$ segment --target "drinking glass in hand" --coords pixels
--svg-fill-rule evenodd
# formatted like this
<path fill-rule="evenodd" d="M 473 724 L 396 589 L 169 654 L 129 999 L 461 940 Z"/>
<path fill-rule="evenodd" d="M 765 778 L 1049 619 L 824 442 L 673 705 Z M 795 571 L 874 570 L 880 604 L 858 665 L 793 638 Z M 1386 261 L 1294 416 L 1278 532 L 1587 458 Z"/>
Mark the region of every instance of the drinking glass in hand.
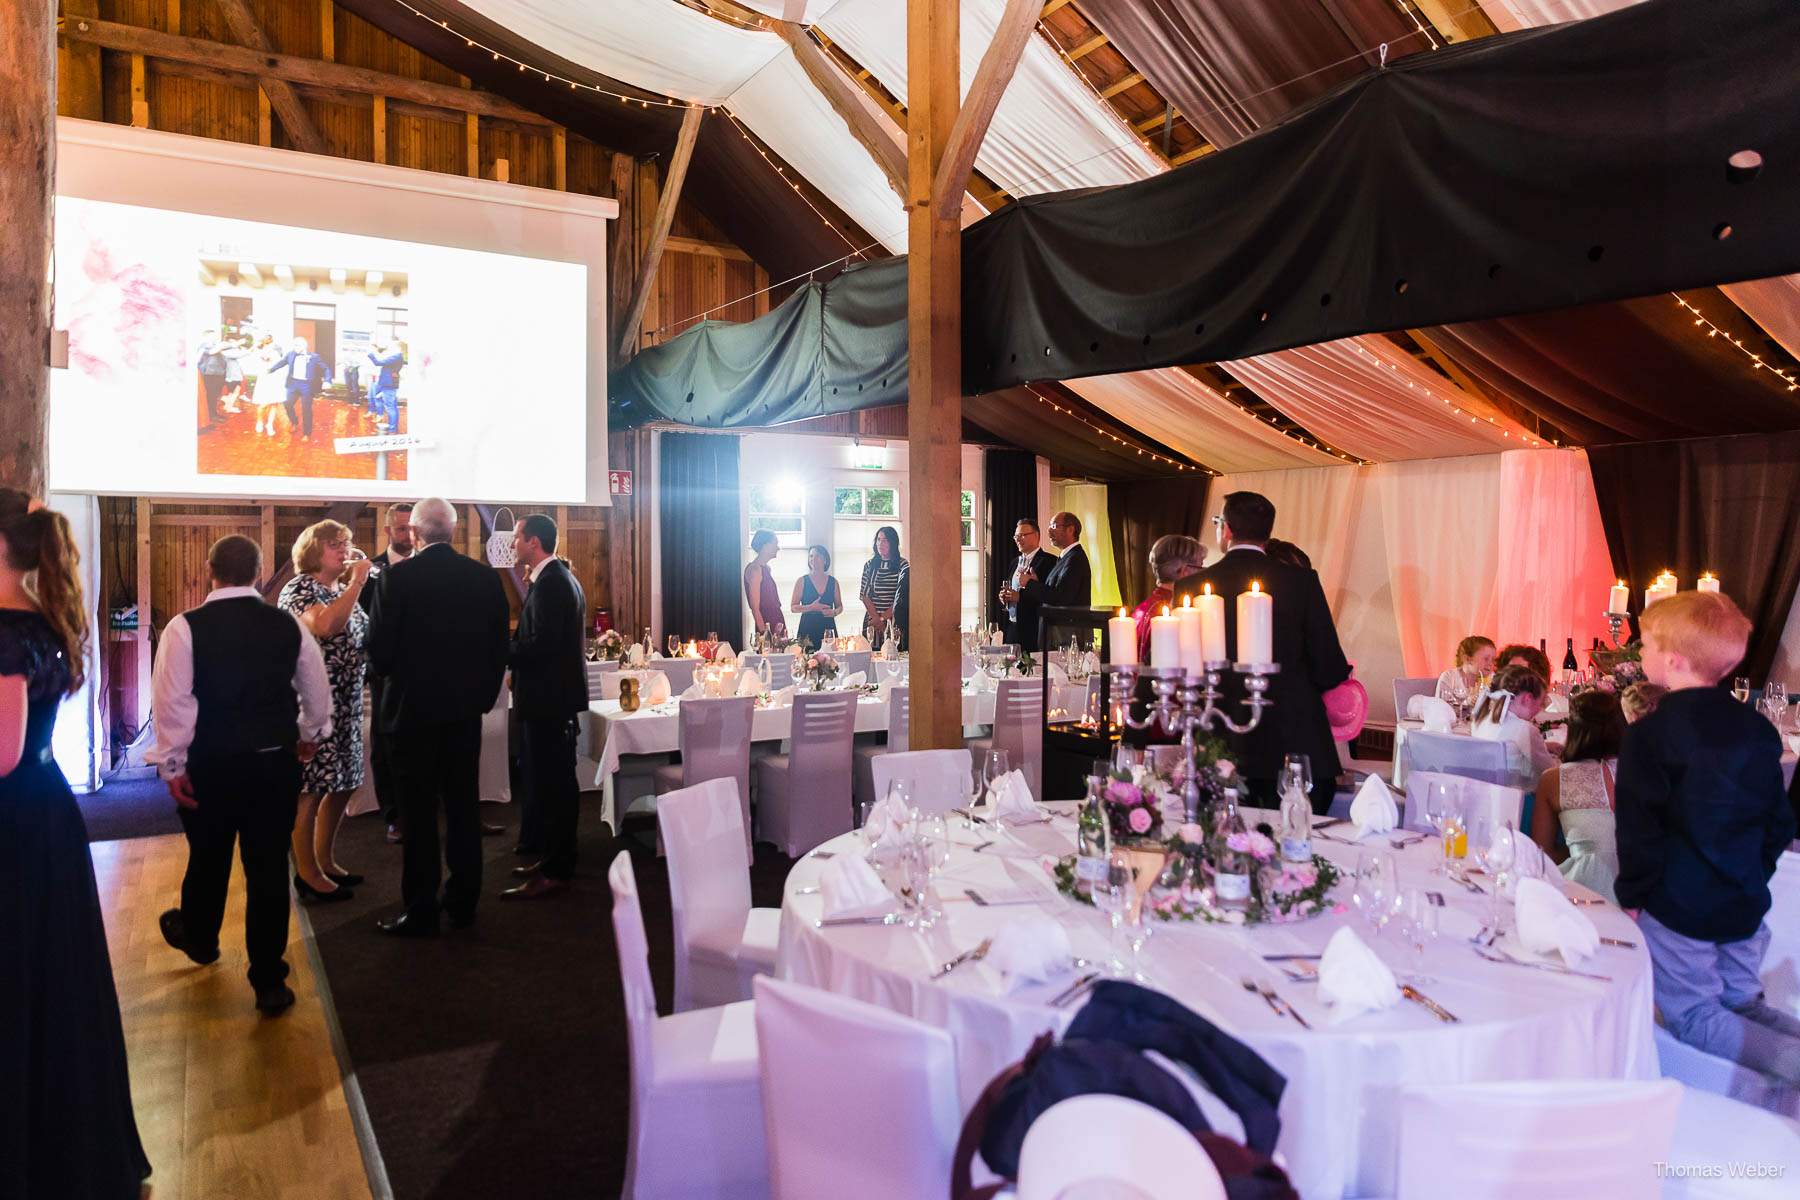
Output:
<path fill-rule="evenodd" d="M 1749 677 L 1735 677 L 1733 685 L 1733 696 L 1741 702 L 1747 702 L 1750 694 L 1751 684 Z"/>

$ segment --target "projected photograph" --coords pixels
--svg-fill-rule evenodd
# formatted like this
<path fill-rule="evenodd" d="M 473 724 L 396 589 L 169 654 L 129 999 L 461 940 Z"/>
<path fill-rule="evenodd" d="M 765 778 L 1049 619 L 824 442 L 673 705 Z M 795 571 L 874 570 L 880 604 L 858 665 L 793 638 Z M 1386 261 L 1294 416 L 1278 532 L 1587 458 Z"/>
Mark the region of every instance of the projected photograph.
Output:
<path fill-rule="evenodd" d="M 204 252 L 197 262 L 198 300 L 188 308 L 196 421 L 196 469 L 201 475 L 406 480 L 407 405 L 414 380 L 410 274 L 391 263 L 380 265 L 270 260 L 258 259 Z"/>

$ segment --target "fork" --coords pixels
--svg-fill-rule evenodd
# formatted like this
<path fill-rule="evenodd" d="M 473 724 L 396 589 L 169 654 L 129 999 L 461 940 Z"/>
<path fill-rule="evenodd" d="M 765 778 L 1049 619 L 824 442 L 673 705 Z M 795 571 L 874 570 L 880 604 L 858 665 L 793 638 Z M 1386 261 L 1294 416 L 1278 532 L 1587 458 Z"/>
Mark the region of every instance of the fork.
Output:
<path fill-rule="evenodd" d="M 1610 976 L 1576 970 L 1570 968 L 1549 963 L 1536 962 L 1517 958 L 1502 950 L 1493 949 L 1479 945 L 1473 945 L 1474 952 L 1480 957 L 1490 962 L 1503 963 L 1542 970 L 1552 973 L 1607 982 L 1613 981 Z"/>
<path fill-rule="evenodd" d="M 960 954 L 940 967 L 930 978 L 935 979 L 943 977 L 959 966 L 971 961 L 979 961 L 985 957 L 992 944 L 993 938 L 986 938 L 977 946 Z"/>
<path fill-rule="evenodd" d="M 1426 840 L 1426 834 L 1414 834 L 1412 835 L 1404 835 L 1398 838 L 1390 839 L 1390 846 L 1396 850 L 1402 850 Z"/>

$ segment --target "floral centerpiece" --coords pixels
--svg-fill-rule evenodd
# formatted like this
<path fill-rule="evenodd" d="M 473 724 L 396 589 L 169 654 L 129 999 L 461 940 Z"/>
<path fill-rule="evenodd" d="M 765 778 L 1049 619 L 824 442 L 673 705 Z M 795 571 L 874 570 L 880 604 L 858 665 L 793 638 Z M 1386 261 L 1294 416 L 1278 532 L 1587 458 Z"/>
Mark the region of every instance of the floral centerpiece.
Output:
<path fill-rule="evenodd" d="M 618 631 L 609 629 L 600 635 L 594 646 L 594 660 L 606 662 L 618 661 L 624 656 L 626 649 L 624 639 Z"/>
<path fill-rule="evenodd" d="M 1134 782 L 1131 770 L 1115 768 L 1102 794 L 1102 803 L 1114 844 L 1138 841 L 1153 841 L 1160 837 L 1163 822 L 1158 795 L 1151 787 L 1151 777 L 1142 775 Z"/>
<path fill-rule="evenodd" d="M 809 682 L 813 691 L 823 690 L 831 680 L 836 678 L 839 673 L 838 662 L 824 650 L 804 655 L 797 659 L 797 669 Z"/>
<path fill-rule="evenodd" d="M 1574 692 L 1596 688 L 1618 695 L 1634 684 L 1644 681 L 1646 677 L 1641 661 L 1642 649 L 1640 643 L 1632 642 L 1611 651 L 1594 652 L 1590 656 L 1600 674 L 1590 685 L 1574 687 Z"/>
<path fill-rule="evenodd" d="M 1304 920 L 1324 910 L 1326 895 L 1342 875 L 1336 866 L 1319 854 L 1306 864 L 1281 860 L 1275 840 L 1256 829 L 1232 833 L 1224 839 L 1225 848 L 1251 861 L 1249 905 L 1245 908 L 1229 909 L 1218 907 L 1205 863 L 1208 843 L 1195 843 L 1192 836 L 1201 833 L 1199 826 L 1185 826 L 1178 836 L 1191 868 L 1183 873 L 1180 884 L 1151 901 L 1151 912 L 1164 921 L 1201 921 L 1226 924 L 1264 924 Z M 1197 844 L 1201 848 L 1198 854 L 1191 853 Z"/>

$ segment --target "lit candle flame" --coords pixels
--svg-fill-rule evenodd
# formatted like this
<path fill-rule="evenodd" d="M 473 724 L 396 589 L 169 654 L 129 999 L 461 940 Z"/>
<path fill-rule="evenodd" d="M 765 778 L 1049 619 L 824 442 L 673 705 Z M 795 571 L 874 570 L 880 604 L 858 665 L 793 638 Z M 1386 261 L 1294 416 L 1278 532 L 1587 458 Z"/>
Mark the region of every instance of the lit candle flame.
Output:
<path fill-rule="evenodd" d="M 1184 595 L 1182 598 L 1182 608 L 1192 608 L 1192 595 Z"/>
<path fill-rule="evenodd" d="M 1254 592 L 1260 592 L 1260 581 L 1253 581 L 1251 590 Z"/>
<path fill-rule="evenodd" d="M 1124 607 L 1119 607 L 1118 616 L 1121 620 L 1128 616 L 1127 611 Z"/>
<path fill-rule="evenodd" d="M 1203 591 L 1205 595 L 1212 595 L 1212 590 L 1209 582 L 1203 585 Z"/>
<path fill-rule="evenodd" d="M 1162 616 L 1166 618 L 1171 614 L 1168 606 L 1165 604 L 1162 608 Z"/>

